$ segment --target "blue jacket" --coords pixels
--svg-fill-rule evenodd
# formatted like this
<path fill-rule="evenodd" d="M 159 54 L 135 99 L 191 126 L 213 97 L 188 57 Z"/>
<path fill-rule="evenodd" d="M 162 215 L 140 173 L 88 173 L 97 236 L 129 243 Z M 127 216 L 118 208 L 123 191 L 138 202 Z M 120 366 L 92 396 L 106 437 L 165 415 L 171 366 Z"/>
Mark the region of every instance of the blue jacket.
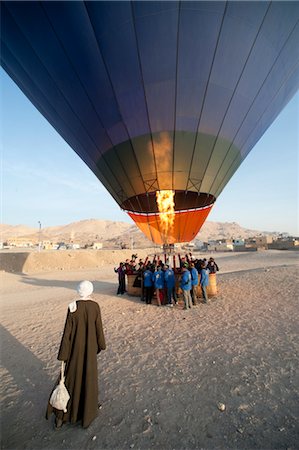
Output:
<path fill-rule="evenodd" d="M 182 290 L 190 290 L 191 288 L 191 272 L 190 274 L 189 270 L 187 270 L 183 272 L 182 275 L 180 282 L 180 286 Z"/>
<path fill-rule="evenodd" d="M 200 280 L 201 287 L 202 286 L 208 286 L 209 284 L 209 277 L 208 273 L 206 269 L 201 269 Z"/>
<path fill-rule="evenodd" d="M 168 268 L 165 272 L 164 275 L 166 287 L 169 289 L 172 289 L 175 285 L 175 278 L 174 273 L 172 269 Z"/>
<path fill-rule="evenodd" d="M 153 275 L 152 271 L 148 269 L 146 269 L 143 275 L 144 279 L 144 287 L 151 287 L 153 284 L 153 278 L 152 280 Z"/>
<path fill-rule="evenodd" d="M 154 272 L 153 277 L 154 287 L 157 289 L 163 289 L 164 287 L 164 272 L 161 270 L 159 270 Z"/>
<path fill-rule="evenodd" d="M 197 285 L 198 285 L 198 272 L 196 268 L 194 266 L 193 269 L 192 267 L 190 271 L 191 273 L 191 284 L 192 286 Z"/>

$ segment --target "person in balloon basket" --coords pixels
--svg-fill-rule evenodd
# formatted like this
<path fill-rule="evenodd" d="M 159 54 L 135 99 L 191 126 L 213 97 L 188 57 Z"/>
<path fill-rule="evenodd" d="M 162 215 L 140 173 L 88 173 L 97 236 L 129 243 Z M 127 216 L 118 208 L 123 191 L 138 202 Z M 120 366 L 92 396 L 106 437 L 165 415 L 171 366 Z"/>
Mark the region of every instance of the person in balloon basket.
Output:
<path fill-rule="evenodd" d="M 172 307 L 173 307 L 173 304 L 177 304 L 176 294 L 175 289 L 175 277 L 173 269 L 167 265 L 165 265 L 165 270 L 164 275 L 165 283 L 167 291 L 167 306 Z M 173 299 L 173 303 L 172 302 Z"/>
<path fill-rule="evenodd" d="M 162 270 L 162 266 L 160 265 L 158 265 L 156 270 L 153 275 L 153 282 L 156 293 L 157 302 L 158 306 L 161 306 L 161 300 L 160 293 L 161 291 L 161 296 L 163 295 L 164 285 L 164 273 Z"/>
<path fill-rule="evenodd" d="M 200 283 L 202 292 L 203 300 L 204 303 L 208 303 L 207 287 L 209 284 L 209 274 L 207 268 L 206 270 L 206 266 L 205 262 L 202 262 L 201 264 L 200 279 Z"/>
<path fill-rule="evenodd" d="M 180 282 L 180 286 L 182 290 L 185 307 L 183 308 L 186 310 L 191 309 L 192 301 L 190 292 L 191 288 L 191 274 L 189 270 L 188 269 L 188 263 L 185 263 L 182 268 L 182 273 Z"/>
<path fill-rule="evenodd" d="M 150 264 L 149 263 L 146 267 L 146 269 L 143 274 L 143 285 L 145 292 L 145 300 L 146 304 L 151 304 L 152 300 L 153 290 L 153 272 L 152 272 Z"/>
<path fill-rule="evenodd" d="M 97 356 L 101 351 L 106 349 L 106 346 L 102 323 L 100 308 L 97 302 L 93 301 L 90 297 L 93 291 L 93 284 L 89 281 L 82 281 L 78 286 L 77 290 L 79 298 L 70 304 L 68 310 L 64 329 L 58 354 L 58 361 L 65 361 L 65 384 L 70 396 L 67 406 L 67 412 L 53 408 L 49 399 L 46 415 L 47 420 L 53 412 L 56 417 L 55 424 L 58 429 L 66 422 L 76 423 L 81 420 L 83 428 L 87 428 L 96 417 L 99 409 L 98 398 L 98 379 Z"/>
<path fill-rule="evenodd" d="M 214 258 L 210 257 L 206 268 L 210 271 L 208 272 L 213 274 L 219 271 L 219 268 L 217 264 L 214 259 Z"/>

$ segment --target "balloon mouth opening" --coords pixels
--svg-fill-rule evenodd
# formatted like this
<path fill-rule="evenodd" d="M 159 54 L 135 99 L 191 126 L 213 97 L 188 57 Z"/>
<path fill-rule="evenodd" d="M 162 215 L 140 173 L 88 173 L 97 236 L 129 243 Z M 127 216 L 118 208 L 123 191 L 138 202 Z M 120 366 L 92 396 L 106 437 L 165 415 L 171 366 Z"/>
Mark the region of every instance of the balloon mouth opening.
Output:
<path fill-rule="evenodd" d="M 213 195 L 206 193 L 199 193 L 191 191 L 174 191 L 174 212 L 179 212 L 193 210 L 203 209 L 212 205 L 213 205 L 216 199 Z M 156 191 L 140 194 L 129 198 L 120 205 L 122 209 L 128 212 L 146 214 L 159 214 L 159 211 L 156 199 Z"/>

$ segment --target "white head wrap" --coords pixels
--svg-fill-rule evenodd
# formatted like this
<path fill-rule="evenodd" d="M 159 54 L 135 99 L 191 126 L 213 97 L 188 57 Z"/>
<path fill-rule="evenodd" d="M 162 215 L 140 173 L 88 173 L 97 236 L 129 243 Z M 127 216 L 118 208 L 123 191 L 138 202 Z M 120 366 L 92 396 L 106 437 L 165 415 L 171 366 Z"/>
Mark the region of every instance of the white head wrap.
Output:
<path fill-rule="evenodd" d="M 85 280 L 85 281 L 80 282 L 77 288 L 77 291 L 81 299 L 86 299 L 92 294 L 93 290 L 93 284 L 89 281 Z"/>

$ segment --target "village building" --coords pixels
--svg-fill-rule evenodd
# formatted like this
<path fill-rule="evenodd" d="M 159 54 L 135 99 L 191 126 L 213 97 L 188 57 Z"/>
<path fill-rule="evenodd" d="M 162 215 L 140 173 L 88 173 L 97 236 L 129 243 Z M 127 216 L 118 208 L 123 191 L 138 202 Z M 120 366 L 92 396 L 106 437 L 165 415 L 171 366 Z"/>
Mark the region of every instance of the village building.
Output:
<path fill-rule="evenodd" d="M 273 237 L 268 235 L 261 235 L 246 239 L 245 240 L 245 246 L 246 248 L 250 248 L 262 250 L 267 250 L 270 243 L 271 244 L 273 241 Z"/>
<path fill-rule="evenodd" d="M 224 239 L 220 240 L 212 240 L 208 241 L 207 246 L 207 251 L 233 251 L 233 244 L 232 240 Z"/>
<path fill-rule="evenodd" d="M 98 250 L 102 249 L 103 247 L 103 243 L 99 242 L 94 242 L 92 246 L 93 249 Z"/>
<path fill-rule="evenodd" d="M 7 238 L 5 242 L 5 246 L 9 247 L 26 248 L 32 248 L 38 245 L 39 242 L 38 239 L 34 238 L 26 237 L 27 236 L 23 237 L 15 237 Z"/>
<path fill-rule="evenodd" d="M 270 249 L 285 250 L 298 250 L 299 248 L 299 237 L 281 237 L 270 243 L 268 248 Z"/>

